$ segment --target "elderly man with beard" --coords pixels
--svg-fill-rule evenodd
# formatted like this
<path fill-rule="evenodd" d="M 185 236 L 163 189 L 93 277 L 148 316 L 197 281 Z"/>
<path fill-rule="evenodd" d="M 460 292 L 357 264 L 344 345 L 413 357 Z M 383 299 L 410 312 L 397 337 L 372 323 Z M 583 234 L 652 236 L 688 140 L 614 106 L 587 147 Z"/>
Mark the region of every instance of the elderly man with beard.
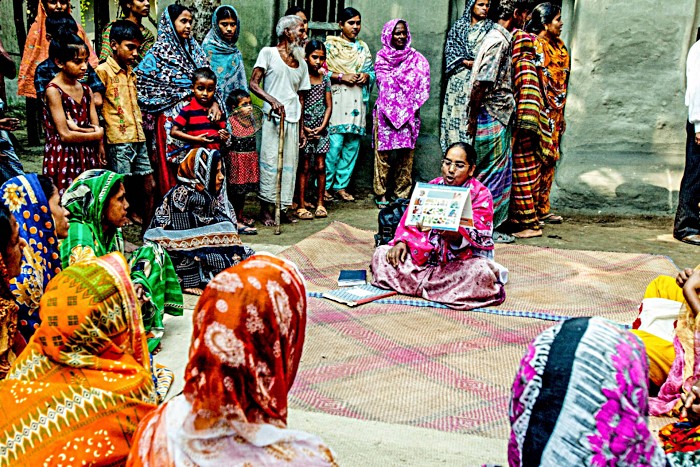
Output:
<path fill-rule="evenodd" d="M 266 226 L 274 225 L 273 210 L 276 199 L 277 161 L 278 157 L 280 120 L 285 122 L 285 132 L 281 200 L 282 207 L 286 209 L 292 204 L 298 162 L 299 148 L 304 146 L 305 142 L 303 127 L 299 122 L 303 114 L 304 92 L 310 89 L 310 83 L 303 46 L 307 37 L 303 21 L 297 16 L 288 15 L 281 18 L 276 27 L 278 42 L 277 46 L 263 48 L 260 52 L 254 67 L 250 83 L 250 90 L 264 101 L 263 111 L 272 118 L 264 118 L 262 133 L 262 142 L 260 154 L 260 184 L 259 195 L 261 202 L 261 220 Z M 264 77 L 264 90 L 259 83 Z"/>

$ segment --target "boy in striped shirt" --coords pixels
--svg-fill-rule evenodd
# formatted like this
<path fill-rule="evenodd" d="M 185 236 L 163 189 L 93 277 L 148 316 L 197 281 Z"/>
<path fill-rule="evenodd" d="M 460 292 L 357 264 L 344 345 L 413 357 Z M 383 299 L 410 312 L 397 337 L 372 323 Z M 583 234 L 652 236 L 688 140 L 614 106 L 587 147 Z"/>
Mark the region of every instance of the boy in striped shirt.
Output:
<path fill-rule="evenodd" d="M 182 108 L 179 114 L 175 119 L 170 133 L 172 137 L 183 141 L 194 147 L 201 147 L 219 150 L 220 142 L 228 140 L 230 135 L 226 130 L 226 124 L 225 119 L 215 122 L 211 121 L 208 116 L 209 109 L 213 106 L 216 91 L 217 77 L 208 66 L 195 70 L 192 81 L 193 85 L 193 97 L 189 104 Z"/>

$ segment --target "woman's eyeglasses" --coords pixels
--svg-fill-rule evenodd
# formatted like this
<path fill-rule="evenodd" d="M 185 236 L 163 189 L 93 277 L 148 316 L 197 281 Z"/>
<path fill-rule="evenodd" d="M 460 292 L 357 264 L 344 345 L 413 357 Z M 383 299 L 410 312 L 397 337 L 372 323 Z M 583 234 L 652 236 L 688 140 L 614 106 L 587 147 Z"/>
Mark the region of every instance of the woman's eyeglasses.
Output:
<path fill-rule="evenodd" d="M 446 168 L 451 168 L 449 167 L 453 166 L 458 170 L 462 170 L 466 168 L 467 166 L 468 165 L 463 162 L 454 162 L 448 159 L 443 159 L 442 161 L 442 165 Z"/>

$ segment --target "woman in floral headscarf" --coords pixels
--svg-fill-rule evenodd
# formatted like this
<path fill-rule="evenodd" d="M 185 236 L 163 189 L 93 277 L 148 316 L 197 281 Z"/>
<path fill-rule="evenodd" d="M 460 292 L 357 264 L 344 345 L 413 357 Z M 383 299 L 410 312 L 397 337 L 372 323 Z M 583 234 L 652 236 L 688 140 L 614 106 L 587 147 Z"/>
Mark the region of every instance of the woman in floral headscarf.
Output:
<path fill-rule="evenodd" d="M 449 79 L 446 88 L 440 125 L 440 141 L 443 152 L 452 144 L 456 142 L 469 142 L 470 138 L 467 131 L 468 120 L 466 113 L 471 93 L 471 71 L 480 46 L 487 33 L 493 28 L 493 22 L 487 18 L 490 4 L 490 0 L 468 0 L 462 17 L 455 22 L 448 34 L 445 46 L 445 77 Z"/>
<path fill-rule="evenodd" d="M 234 265 L 253 254 L 253 250 L 243 245 L 238 234 L 236 216 L 227 196 L 220 153 L 217 151 L 201 148 L 190 150 L 187 156 L 178 169 L 178 184 L 165 195 L 162 205 L 157 208 L 149 229 L 145 233 L 144 240 L 159 244 L 169 252 L 184 291 L 189 293 L 198 294 L 214 276 L 224 269 Z"/>
<path fill-rule="evenodd" d="M 509 414 L 512 427 L 508 450 L 509 466 L 516 467 L 528 465 L 595 466 L 669 466 L 663 451 L 648 426 L 648 365 L 643 346 L 638 339 L 619 325 L 601 318 L 578 318 L 563 322 L 542 332 L 528 347 L 514 381 Z"/>
<path fill-rule="evenodd" d="M 57 187 L 53 183 L 49 177 L 32 174 L 26 174 L 8 180 L 0 189 L 0 195 L 18 223 L 20 236 L 29 246 L 23 250 L 22 272 L 9 283 L 19 308 L 18 321 L 18 329 L 27 342 L 40 324 L 39 310 L 39 302 L 49 281 L 62 270 L 58 241 L 67 237 L 68 231 L 67 210 L 61 205 Z"/>
<path fill-rule="evenodd" d="M 69 213 L 70 225 L 67 238 L 60 245 L 62 263 L 64 268 L 87 259 L 101 256 L 115 251 L 124 254 L 124 242 L 121 228 L 127 221 L 126 217 L 128 206 L 125 195 L 123 180 L 124 176 L 104 169 L 95 169 L 84 172 L 76 179 L 63 196 L 62 201 Z M 156 349 L 163 334 L 163 314 L 167 313 L 176 316 L 181 316 L 183 312 L 182 293 L 169 254 L 157 244 L 146 242 L 143 246 L 133 252 L 130 259 L 131 275 L 142 303 L 141 308 L 144 324 L 148 332 L 148 344 L 151 351 Z"/>
<path fill-rule="evenodd" d="M 163 13 L 159 22 L 157 40 L 135 70 L 137 77 L 138 100 L 142 111 L 151 117 L 145 117 L 145 122 L 150 120 L 152 127 L 144 126 L 145 130 L 155 131 L 155 153 L 152 160 L 159 192 L 162 196 L 177 183 L 177 167 L 187 153 L 179 150 L 183 143 L 179 140 L 170 137 L 170 131 L 179 112 L 191 99 L 193 73 L 197 68 L 210 66 L 205 52 L 192 36 L 192 13 L 186 6 L 174 4 L 167 7 Z M 210 117 L 214 121 L 220 120 L 224 106 L 219 94 L 218 98 L 210 110 Z M 172 154 L 168 154 L 169 148 Z"/>
<path fill-rule="evenodd" d="M 389 157 L 392 150 L 396 150 L 399 162 L 396 170 L 394 192 L 397 198 L 407 198 L 412 185 L 413 150 L 419 134 L 420 124 L 419 109 L 428 100 L 430 89 L 430 66 L 424 56 L 411 47 L 411 37 L 407 21 L 395 18 L 384 25 L 381 41 L 384 46 L 377 54 L 375 68 L 378 91 L 378 97 L 374 108 L 375 130 L 375 143 L 374 188 L 377 206 L 382 207 L 388 204 L 386 196 L 386 184 L 390 169 Z"/>
<path fill-rule="evenodd" d="M 306 312 L 306 292 L 303 279 L 291 262 L 269 256 L 257 255 L 221 273 L 209 283 L 194 312 L 194 327 L 183 394 L 172 399 L 142 422 L 136 435 L 127 465 L 271 465 L 288 464 L 302 466 L 335 465 L 333 454 L 317 436 L 287 428 L 288 394 L 294 381 L 301 358 L 305 334 Z"/>
<path fill-rule="evenodd" d="M 40 307 L 42 322 L 27 347 L 13 364 L 6 379 L 0 383 L 0 442 L 3 465 L 58 465 L 70 458 L 73 465 L 122 465 L 126 459 L 133 435 L 140 420 L 156 407 L 157 396 L 137 300 L 124 257 L 117 252 L 106 256 L 83 262 L 64 270 L 51 281 L 41 300 Z"/>
<path fill-rule="evenodd" d="M 241 22 L 238 13 L 232 6 L 226 5 L 217 8 L 212 16 L 212 27 L 201 44 L 217 77 L 217 85 L 222 92 L 223 101 L 227 102 L 230 93 L 237 89 L 248 91 L 248 85 L 242 55 L 236 44 L 239 38 Z"/>

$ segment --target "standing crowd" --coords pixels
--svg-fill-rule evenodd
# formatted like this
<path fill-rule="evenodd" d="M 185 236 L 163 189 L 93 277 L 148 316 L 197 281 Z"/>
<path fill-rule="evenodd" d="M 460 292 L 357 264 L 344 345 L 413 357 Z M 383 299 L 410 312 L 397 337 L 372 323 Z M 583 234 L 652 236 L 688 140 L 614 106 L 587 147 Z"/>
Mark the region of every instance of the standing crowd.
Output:
<path fill-rule="evenodd" d="M 212 11 L 211 28 L 201 45 L 192 37 L 193 13 L 181 4 L 169 5 L 161 15 L 156 38 L 141 24 L 151 9 L 148 0 L 118 0 L 123 16 L 106 27 L 98 59 L 82 27 L 71 17 L 69 0 L 41 0 L 18 74 L 19 94 L 42 104 L 45 136 L 43 175 L 25 174 L 9 135 L 20 123 L 0 113 L 0 406 L 0 465 L 54 465 L 62 463 L 148 465 L 335 465 L 334 453 L 317 436 L 287 428 L 288 396 L 301 361 L 306 325 L 307 294 L 303 278 L 293 263 L 251 250 L 239 237 L 257 232 L 244 210 L 246 194 L 258 192 L 261 222 L 272 226 L 275 203 L 290 222 L 327 217 L 326 202 L 355 200 L 348 188 L 371 114 L 374 149 L 374 189 L 378 208 L 411 193 L 414 152 L 421 126 L 420 110 L 430 94 L 430 66 L 412 46 L 408 21 L 393 18 L 384 25 L 376 60 L 359 36 L 363 18 L 354 7 L 338 12 L 339 36 L 308 40 L 308 14 L 293 7 L 276 24 L 277 45 L 261 48 L 248 82 L 238 42 L 242 18 L 232 5 Z M 447 82 L 441 125 L 442 175 L 429 183 L 468 188 L 473 206 L 474 227 L 451 232 L 407 225 L 405 214 L 390 244 L 376 249 L 372 262 L 375 284 L 465 310 L 503 303 L 508 271 L 494 261 L 494 242 L 541 235 L 542 223 L 563 221 L 550 210 L 549 195 L 560 150 L 570 62 L 561 36 L 560 8 L 527 0 L 501 0 L 491 21 L 488 0 L 468 0 L 464 14 L 449 31 L 445 51 Z M 542 333 L 529 348 L 514 382 L 510 414 L 513 427 L 508 453 L 510 465 L 695 465 L 700 440 L 700 387 L 695 385 L 700 275 L 686 269 L 669 292 L 685 309 L 662 341 L 652 327 L 634 324 L 652 362 L 651 382 L 660 387 L 659 397 L 649 402 L 648 366 L 640 340 L 625 330 L 602 319 L 570 320 Z M 182 291 L 198 295 L 183 392 L 165 403 L 174 373 L 152 361 L 162 342 L 164 314 L 183 314 Z M 646 425 L 649 406 L 656 413 L 680 413 L 682 421 L 662 429 L 663 446 L 656 443 Z M 126 258 L 122 226 L 140 222 L 144 243 Z M 0 46 L 0 72 L 13 74 Z M 379 95 L 370 115 L 370 92 L 376 83 Z M 251 93 L 263 102 L 261 111 L 254 106 Z"/>

